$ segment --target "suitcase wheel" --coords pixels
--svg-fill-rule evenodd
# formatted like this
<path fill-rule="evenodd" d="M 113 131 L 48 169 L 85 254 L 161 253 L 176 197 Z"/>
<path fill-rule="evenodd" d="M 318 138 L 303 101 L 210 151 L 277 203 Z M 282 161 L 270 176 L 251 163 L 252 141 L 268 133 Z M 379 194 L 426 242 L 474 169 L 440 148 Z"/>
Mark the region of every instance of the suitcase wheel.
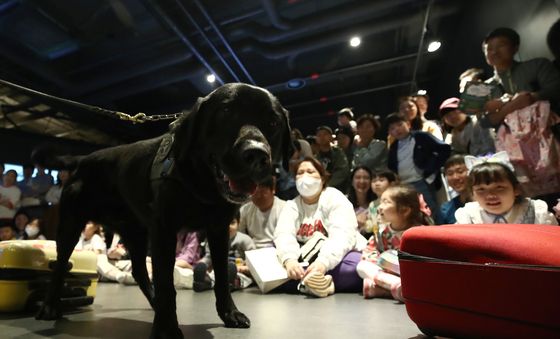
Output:
<path fill-rule="evenodd" d="M 419 330 L 425 335 L 429 337 L 435 337 L 436 335 L 436 333 L 432 331 L 433 330 L 427 328 L 419 327 Z"/>

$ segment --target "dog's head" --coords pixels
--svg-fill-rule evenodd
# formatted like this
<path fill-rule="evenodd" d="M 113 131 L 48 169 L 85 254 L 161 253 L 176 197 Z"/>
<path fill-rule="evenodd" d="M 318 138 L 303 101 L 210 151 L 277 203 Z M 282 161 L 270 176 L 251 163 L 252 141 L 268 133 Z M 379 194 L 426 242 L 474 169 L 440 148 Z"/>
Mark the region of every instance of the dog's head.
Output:
<path fill-rule="evenodd" d="M 293 151 L 288 120 L 287 112 L 273 95 L 262 88 L 240 83 L 231 83 L 220 87 L 205 97 L 199 99 L 193 109 L 174 123 L 175 139 L 175 154 L 181 163 L 196 162 L 195 167 L 200 171 L 210 172 L 222 197 L 233 203 L 244 203 L 255 190 L 257 185 L 267 179 L 272 173 L 274 164 L 288 161 Z"/>

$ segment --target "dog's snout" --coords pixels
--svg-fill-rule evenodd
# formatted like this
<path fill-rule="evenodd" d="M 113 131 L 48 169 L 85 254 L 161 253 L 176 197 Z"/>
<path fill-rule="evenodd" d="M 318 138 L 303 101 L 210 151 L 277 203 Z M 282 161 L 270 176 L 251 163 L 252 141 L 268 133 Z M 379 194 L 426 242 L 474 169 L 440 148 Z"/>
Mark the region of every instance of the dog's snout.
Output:
<path fill-rule="evenodd" d="M 243 161 L 252 171 L 256 172 L 260 172 L 265 170 L 270 167 L 271 163 L 271 158 L 269 148 L 263 143 L 255 141 L 247 141 L 244 146 L 241 153 L 241 157 Z"/>

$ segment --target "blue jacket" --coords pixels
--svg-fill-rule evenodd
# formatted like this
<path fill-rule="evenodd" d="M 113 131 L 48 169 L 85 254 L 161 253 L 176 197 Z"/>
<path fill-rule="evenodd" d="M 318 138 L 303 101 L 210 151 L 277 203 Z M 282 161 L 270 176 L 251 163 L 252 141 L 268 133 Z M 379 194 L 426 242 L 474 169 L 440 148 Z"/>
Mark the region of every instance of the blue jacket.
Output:
<path fill-rule="evenodd" d="M 413 152 L 413 161 L 416 166 L 417 167 L 422 170 L 423 177 L 426 178 L 435 173 L 438 174 L 441 168 L 450 155 L 451 153 L 451 146 L 434 137 L 434 136 L 428 133 L 420 131 L 411 131 L 411 135 L 415 140 L 415 144 Z M 391 146 L 389 150 L 388 163 L 388 168 L 398 174 L 398 160 L 397 156 L 398 144 L 398 139 Z"/>

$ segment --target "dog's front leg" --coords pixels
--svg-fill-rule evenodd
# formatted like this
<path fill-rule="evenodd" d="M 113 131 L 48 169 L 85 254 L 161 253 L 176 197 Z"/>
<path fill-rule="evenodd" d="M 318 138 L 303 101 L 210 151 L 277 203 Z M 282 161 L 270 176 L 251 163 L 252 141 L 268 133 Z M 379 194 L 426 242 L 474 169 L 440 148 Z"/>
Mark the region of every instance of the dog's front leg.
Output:
<path fill-rule="evenodd" d="M 150 338 L 184 338 L 179 328 L 176 313 L 176 292 L 173 283 L 173 270 L 175 259 L 176 234 L 159 223 L 157 229 L 153 230 L 152 241 L 152 255 L 153 281 L 155 293 L 154 304 L 154 308 L 155 314 Z"/>
<path fill-rule="evenodd" d="M 224 227 L 211 227 L 207 234 L 209 243 L 215 277 L 215 285 L 214 290 L 216 298 L 216 306 L 218 314 L 224 322 L 226 327 L 241 328 L 246 328 L 250 327 L 250 321 L 247 316 L 240 312 L 235 305 L 231 295 L 228 283 L 228 271 L 227 273 L 229 238 L 228 228 L 227 225 Z"/>
<path fill-rule="evenodd" d="M 56 262 L 51 263 L 53 270 L 52 276 L 44 301 L 42 305 L 34 317 L 39 320 L 53 320 L 61 317 L 62 313 L 60 301 L 60 298 L 64 283 L 65 276 L 72 266 L 69 263 L 69 259 L 80 236 L 81 230 L 86 222 L 74 216 L 72 208 L 61 209 L 60 219 L 61 221 L 57 230 L 57 258 Z"/>

